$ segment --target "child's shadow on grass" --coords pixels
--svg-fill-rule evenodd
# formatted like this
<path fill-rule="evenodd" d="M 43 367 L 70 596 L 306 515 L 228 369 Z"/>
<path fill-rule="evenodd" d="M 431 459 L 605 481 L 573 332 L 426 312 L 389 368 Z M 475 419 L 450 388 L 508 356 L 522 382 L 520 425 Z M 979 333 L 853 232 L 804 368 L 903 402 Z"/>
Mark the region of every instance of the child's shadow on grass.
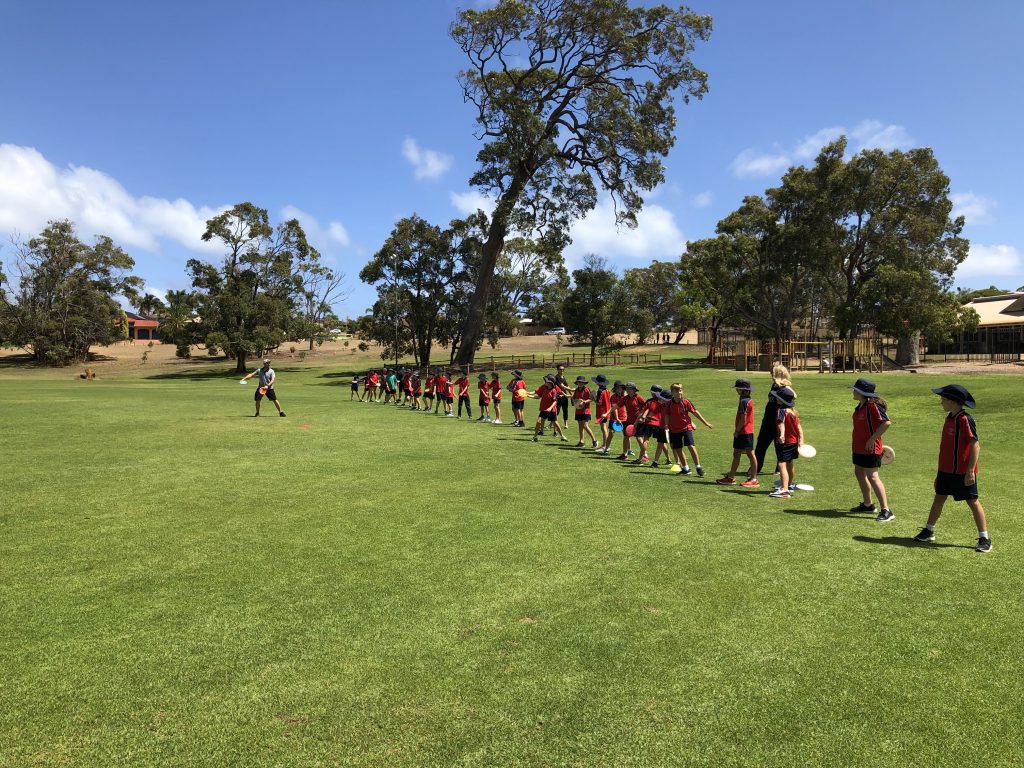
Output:
<path fill-rule="evenodd" d="M 847 510 L 835 509 L 784 509 L 783 512 L 790 514 L 808 516 L 814 516 L 829 519 L 835 519 L 847 517 L 856 519 L 867 520 L 874 520 L 874 516 L 861 513 L 853 513 Z"/>
<path fill-rule="evenodd" d="M 854 535 L 852 540 L 864 543 L 891 545 L 909 548 L 918 548 L 922 549 L 935 548 L 956 548 L 973 549 L 973 546 L 958 544 L 942 543 L 944 544 L 932 543 L 924 543 L 915 541 L 912 537 L 891 536 L 877 537 L 870 537 L 862 535 Z"/>

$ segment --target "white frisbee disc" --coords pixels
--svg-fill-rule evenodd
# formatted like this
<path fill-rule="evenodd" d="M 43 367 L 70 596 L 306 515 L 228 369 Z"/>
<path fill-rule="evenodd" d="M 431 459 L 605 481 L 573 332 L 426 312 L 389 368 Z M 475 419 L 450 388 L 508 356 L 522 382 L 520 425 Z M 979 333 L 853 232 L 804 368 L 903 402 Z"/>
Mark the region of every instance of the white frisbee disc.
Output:
<path fill-rule="evenodd" d="M 813 491 L 815 490 L 813 485 L 802 483 L 798 483 L 793 486 L 797 489 L 795 490 L 804 491 Z"/>
<path fill-rule="evenodd" d="M 248 383 L 248 381 L 246 380 L 240 380 L 239 383 L 240 384 L 244 385 Z"/>
<path fill-rule="evenodd" d="M 895 450 L 889 446 L 883 445 L 881 456 L 881 465 L 888 465 L 894 462 L 895 456 Z"/>
<path fill-rule="evenodd" d="M 800 457 L 805 458 L 812 458 L 816 456 L 816 449 L 812 445 L 808 444 L 802 444 L 798 449 L 798 453 Z"/>

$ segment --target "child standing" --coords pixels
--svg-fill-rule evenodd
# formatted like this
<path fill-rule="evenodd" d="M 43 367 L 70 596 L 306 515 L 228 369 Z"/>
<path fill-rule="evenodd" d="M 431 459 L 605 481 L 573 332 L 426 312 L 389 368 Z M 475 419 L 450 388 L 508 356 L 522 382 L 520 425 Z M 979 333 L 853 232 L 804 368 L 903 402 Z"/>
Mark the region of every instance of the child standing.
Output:
<path fill-rule="evenodd" d="M 682 397 L 682 387 L 680 383 L 672 383 L 670 400 L 667 405 L 668 429 L 673 458 L 682 468 L 682 475 L 689 475 L 691 470 L 683 454 L 682 448 L 686 445 L 693 460 L 698 477 L 703 477 L 705 473 L 701 465 L 694 438 L 694 427 L 691 414 L 701 421 L 709 429 L 713 428 L 695 408 L 690 400 Z"/>
<path fill-rule="evenodd" d="M 939 467 L 935 483 L 935 495 L 926 525 L 913 539 L 919 542 L 931 542 L 935 540 L 934 529 L 948 497 L 952 496 L 955 501 L 966 501 L 971 511 L 979 533 L 976 551 L 986 553 L 992 552 L 992 543 L 988 533 L 985 513 L 979 499 L 977 480 L 980 445 L 977 428 L 972 417 L 966 412 L 965 408 L 975 408 L 976 404 L 969 392 L 961 385 L 951 384 L 932 391 L 941 397 L 941 404 L 947 415 L 944 422 L 940 446 Z"/>
<path fill-rule="evenodd" d="M 467 413 L 467 418 L 472 419 L 470 398 L 469 397 L 469 381 L 467 371 L 460 371 L 459 377 L 456 383 L 458 388 L 458 418 L 461 418 L 463 406 L 465 406 Z"/>
<path fill-rule="evenodd" d="M 635 432 L 640 450 L 640 456 L 632 463 L 637 464 L 644 464 L 649 462 L 647 448 L 650 437 L 655 436 L 657 432 L 664 432 L 661 425 L 661 400 L 660 395 L 663 388 L 659 385 L 651 385 L 651 397 L 644 402 L 635 422 Z M 660 454 L 660 446 L 657 453 Z"/>
<path fill-rule="evenodd" d="M 455 399 L 455 388 L 454 381 L 451 377 L 451 371 L 446 371 L 443 377 L 444 381 L 445 413 L 445 417 L 454 417 L 453 406 Z M 468 397 L 468 379 L 467 381 L 467 399 Z"/>
<path fill-rule="evenodd" d="M 754 451 L 754 407 L 751 395 L 752 391 L 752 385 L 748 379 L 737 379 L 734 386 L 739 396 L 739 402 L 734 425 L 733 452 L 733 459 L 731 467 L 727 474 L 715 482 L 721 485 L 735 485 L 735 477 L 742 456 L 747 456 L 749 463 L 749 467 L 746 480 L 739 484 L 743 487 L 759 487 L 759 482 L 756 477 L 758 468 L 757 460 Z"/>
<path fill-rule="evenodd" d="M 411 375 L 410 385 L 412 394 L 411 398 L 412 411 L 418 411 L 421 409 L 421 403 L 422 385 L 420 376 L 418 371 L 414 371 Z"/>
<path fill-rule="evenodd" d="M 543 385 L 527 397 L 534 397 L 540 400 L 538 417 L 535 427 L 534 442 L 538 442 L 545 422 L 550 421 L 553 427 L 553 431 L 560 437 L 561 441 L 565 442 L 569 439 L 563 434 L 562 429 L 557 419 L 558 397 L 563 394 L 563 390 L 556 384 L 554 375 L 546 375 Z"/>
<path fill-rule="evenodd" d="M 480 373 L 478 376 L 478 402 L 481 412 L 477 420 L 484 422 L 491 422 L 489 409 L 490 403 L 490 386 L 486 374 Z"/>
<path fill-rule="evenodd" d="M 596 421 L 600 426 L 602 433 L 601 447 L 595 447 L 598 453 L 608 453 L 607 444 L 610 440 L 611 431 L 610 424 L 612 415 L 611 394 L 608 389 L 608 379 L 603 373 L 591 380 L 598 385 L 598 391 L 595 396 Z"/>
<path fill-rule="evenodd" d="M 608 454 L 614 434 L 614 424 L 623 424 L 626 419 L 626 404 L 625 384 L 620 380 L 616 380 L 612 387 L 612 391 L 609 397 L 609 412 L 606 420 L 607 428 L 604 442 L 602 448 L 598 450 L 603 454 Z"/>
<path fill-rule="evenodd" d="M 645 404 L 644 398 L 638 393 L 636 384 L 628 381 L 625 385 L 625 419 L 623 423 L 627 425 L 635 425 Z M 626 460 L 635 454 L 631 447 L 631 439 L 628 431 L 624 428 L 622 453 L 617 458 L 621 460 Z"/>
<path fill-rule="evenodd" d="M 513 372 L 509 387 L 512 394 L 511 401 L 514 421 L 512 426 L 521 427 L 525 426 L 523 409 L 525 400 L 518 393 L 526 388 L 525 381 L 521 370 L 516 369 Z"/>
<path fill-rule="evenodd" d="M 351 383 L 350 392 L 350 401 L 354 399 L 359 399 L 359 395 L 358 393 L 360 380 L 360 376 L 357 374 L 355 374 L 352 379 Z"/>
<path fill-rule="evenodd" d="M 579 375 L 576 380 L 576 387 L 572 394 L 572 399 L 575 411 L 575 419 L 578 425 L 579 435 L 579 441 L 575 447 L 584 447 L 583 437 L 584 431 L 588 434 L 592 443 L 592 447 L 597 448 L 597 440 L 589 424 L 591 417 L 591 393 L 587 385 L 587 376 Z"/>
<path fill-rule="evenodd" d="M 887 415 L 885 401 L 876 394 L 876 384 L 872 381 L 861 378 L 853 384 L 853 397 L 858 403 L 853 412 L 852 457 L 856 476 L 862 495 L 862 502 L 850 512 L 876 512 L 871 495 L 873 489 L 881 508 L 876 518 L 876 522 L 885 523 L 896 518 L 889 508 L 886 491 L 879 474 L 882 451 L 882 436 L 889 428 L 891 423 Z"/>
<path fill-rule="evenodd" d="M 502 424 L 500 406 L 503 395 L 499 372 L 495 371 L 491 373 L 490 391 L 494 409 L 494 415 L 493 424 Z"/>
<path fill-rule="evenodd" d="M 433 369 L 428 369 L 426 378 L 424 382 L 423 391 L 423 410 L 427 412 L 432 412 L 434 405 L 434 401 L 436 377 Z"/>
<path fill-rule="evenodd" d="M 794 464 L 798 457 L 798 448 L 803 442 L 803 433 L 795 407 L 796 394 L 788 387 L 781 387 L 771 393 L 770 397 L 774 399 L 777 405 L 776 427 L 777 431 L 775 449 L 781 481 L 780 486 L 768 495 L 773 498 L 786 499 L 792 498 L 790 487 L 795 479 L 795 468 Z"/>

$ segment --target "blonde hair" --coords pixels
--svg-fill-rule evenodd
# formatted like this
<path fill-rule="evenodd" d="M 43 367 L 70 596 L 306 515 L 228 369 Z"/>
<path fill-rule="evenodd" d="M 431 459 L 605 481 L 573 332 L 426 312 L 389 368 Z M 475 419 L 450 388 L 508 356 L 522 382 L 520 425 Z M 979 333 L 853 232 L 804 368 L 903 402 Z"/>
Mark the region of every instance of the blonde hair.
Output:
<path fill-rule="evenodd" d="M 784 386 L 792 388 L 792 383 L 790 377 L 790 372 L 786 366 L 778 362 L 773 365 L 771 373 L 775 383 L 780 386 Z"/>
<path fill-rule="evenodd" d="M 682 386 L 679 382 L 671 384 L 670 389 L 673 392 L 682 392 Z"/>

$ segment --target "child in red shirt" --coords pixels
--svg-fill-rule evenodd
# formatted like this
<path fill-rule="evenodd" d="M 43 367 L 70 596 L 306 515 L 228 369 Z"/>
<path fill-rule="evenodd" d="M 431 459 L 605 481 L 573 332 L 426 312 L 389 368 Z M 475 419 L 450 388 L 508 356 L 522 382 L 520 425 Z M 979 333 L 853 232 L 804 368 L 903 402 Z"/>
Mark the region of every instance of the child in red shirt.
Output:
<path fill-rule="evenodd" d="M 575 419 L 578 425 L 579 435 L 579 441 L 575 447 L 584 447 L 583 433 L 587 433 L 591 439 L 592 447 L 597 448 L 597 440 L 589 424 L 592 416 L 591 411 L 591 401 L 592 395 L 587 385 L 587 376 L 579 375 L 576 380 L 576 387 L 571 396 L 575 411 Z"/>
<path fill-rule="evenodd" d="M 788 386 L 773 391 L 770 396 L 778 403 L 776 443 L 775 447 L 781 482 L 779 487 L 768 495 L 773 498 L 786 499 L 792 498 L 790 487 L 795 481 L 795 470 L 794 463 L 798 457 L 798 448 L 803 442 L 803 433 L 795 407 L 796 394 Z"/>
<path fill-rule="evenodd" d="M 977 403 L 963 386 L 954 384 L 931 390 L 941 396 L 941 404 L 947 415 L 944 422 L 940 445 L 939 466 L 935 482 L 935 495 L 926 525 L 913 539 L 919 542 L 934 542 L 934 527 L 938 520 L 948 497 L 953 496 L 954 501 L 966 501 L 973 515 L 979 534 L 976 551 L 986 553 L 992 552 L 992 543 L 988 533 L 985 513 L 979 499 L 977 480 L 980 445 L 976 423 L 964 408 L 975 408 Z"/>
<path fill-rule="evenodd" d="M 862 493 L 862 502 L 850 512 L 876 512 L 871 495 L 873 489 L 878 499 L 881 509 L 876 518 L 876 522 L 888 522 L 896 518 L 889 508 L 886 491 L 879 474 L 882 454 L 882 436 L 889 428 L 891 423 L 887 414 L 885 401 L 876 394 L 875 382 L 861 378 L 853 386 L 853 397 L 858 403 L 853 413 L 852 448 L 852 461 L 855 467 L 855 475 Z"/>
<path fill-rule="evenodd" d="M 489 407 L 490 405 L 491 389 L 485 373 L 478 374 L 478 404 L 481 410 L 481 413 L 477 420 L 481 422 L 491 422 Z"/>
<path fill-rule="evenodd" d="M 606 443 L 610 441 L 611 430 L 610 426 L 611 418 L 611 394 L 608 389 L 608 379 L 604 374 L 600 374 L 591 380 L 599 386 L 595 397 L 596 422 L 600 425 L 602 433 L 602 447 L 595 447 L 597 453 L 607 453 Z"/>
<path fill-rule="evenodd" d="M 469 384 L 468 373 L 465 371 L 461 371 L 456 384 L 458 388 L 458 411 L 457 418 L 461 419 L 463 406 L 465 406 L 467 414 L 467 418 L 472 419 L 470 398 L 469 397 Z"/>
<path fill-rule="evenodd" d="M 643 464 L 649 462 L 647 447 L 650 439 L 655 438 L 657 445 L 654 460 L 650 465 L 654 468 L 658 468 L 658 459 L 664 450 L 667 459 L 669 455 L 667 444 L 668 439 L 663 420 L 664 409 L 671 397 L 658 385 L 652 385 L 651 390 L 651 397 L 646 400 L 637 420 L 636 435 L 640 444 L 641 454 L 634 464 Z"/>
<path fill-rule="evenodd" d="M 539 436 L 543 432 L 544 422 L 549 420 L 552 424 L 554 433 L 558 435 L 561 441 L 565 442 L 569 439 L 565 436 L 557 419 L 558 397 L 565 394 L 564 390 L 555 383 L 555 378 L 552 374 L 544 377 L 544 384 L 533 393 L 528 393 L 528 397 L 540 399 L 539 412 L 535 427 L 534 442 L 538 442 Z"/>
<path fill-rule="evenodd" d="M 734 385 L 739 397 L 739 402 L 734 425 L 733 452 L 733 459 L 731 467 L 728 473 L 715 482 L 721 485 L 732 485 L 736 483 L 735 479 L 742 456 L 746 455 L 750 463 L 746 480 L 739 484 L 744 487 L 759 487 L 759 482 L 756 477 L 758 468 L 754 448 L 754 405 L 751 397 L 752 385 L 748 379 L 737 379 Z"/>
<path fill-rule="evenodd" d="M 598 451 L 603 454 L 608 454 L 613 437 L 615 433 L 614 424 L 622 424 L 626 419 L 626 404 L 625 385 L 621 380 L 616 380 L 612 387 L 612 391 L 608 399 L 608 415 L 605 421 L 608 427 L 603 446 Z"/>
<path fill-rule="evenodd" d="M 682 447 L 686 445 L 694 462 L 698 477 L 703 477 L 705 473 L 701 465 L 694 438 L 694 426 L 691 418 L 691 414 L 701 421 L 709 429 L 713 428 L 695 408 L 690 400 L 682 397 L 682 387 L 680 383 L 672 383 L 671 388 L 671 395 L 670 400 L 667 404 L 667 424 L 669 435 L 669 443 L 672 450 L 672 455 L 675 460 L 682 468 L 682 475 L 689 475 L 691 470 L 683 454 Z"/>
<path fill-rule="evenodd" d="M 626 393 L 624 405 L 626 413 L 626 417 L 623 423 L 627 425 L 633 425 L 635 430 L 640 414 L 645 404 L 644 398 L 638 393 L 636 384 L 632 382 L 626 382 L 625 389 Z M 631 449 L 631 439 L 627 429 L 623 429 L 623 447 L 622 452 L 617 458 L 624 461 L 636 453 Z"/>
<path fill-rule="evenodd" d="M 517 394 L 522 390 L 526 390 L 526 386 L 522 371 L 518 370 L 513 370 L 512 380 L 510 381 L 509 388 L 512 394 L 513 426 L 520 427 L 525 426 L 523 409 L 525 400 Z"/>
<path fill-rule="evenodd" d="M 503 394 L 500 379 L 499 372 L 491 372 L 490 392 L 494 408 L 494 415 L 493 424 L 502 424 L 501 417 L 500 405 Z"/>

